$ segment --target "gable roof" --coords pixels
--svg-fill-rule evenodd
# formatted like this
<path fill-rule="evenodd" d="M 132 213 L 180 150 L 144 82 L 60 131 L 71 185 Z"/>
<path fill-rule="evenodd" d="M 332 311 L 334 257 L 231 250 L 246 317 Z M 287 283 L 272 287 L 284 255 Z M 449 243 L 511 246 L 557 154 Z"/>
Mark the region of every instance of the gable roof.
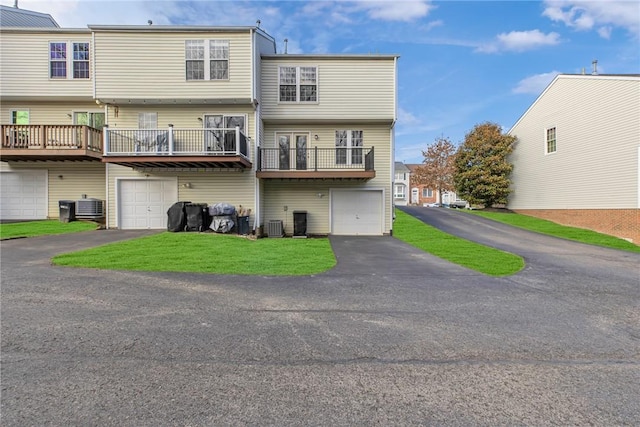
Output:
<path fill-rule="evenodd" d="M 48 28 L 60 28 L 60 27 L 51 15 L 43 13 L 21 9 L 14 7 L 0 5 L 0 27 L 25 27 Z"/>
<path fill-rule="evenodd" d="M 640 80 L 640 74 L 558 74 L 536 99 L 526 111 L 519 118 L 513 126 L 512 125 L 507 134 L 512 136 L 512 132 L 545 95 L 554 85 L 558 80 L 565 79 L 597 80 Z"/>
<path fill-rule="evenodd" d="M 395 162 L 394 165 L 394 169 L 396 173 L 399 172 L 410 172 L 409 168 L 406 167 L 404 163 L 400 162 Z"/>

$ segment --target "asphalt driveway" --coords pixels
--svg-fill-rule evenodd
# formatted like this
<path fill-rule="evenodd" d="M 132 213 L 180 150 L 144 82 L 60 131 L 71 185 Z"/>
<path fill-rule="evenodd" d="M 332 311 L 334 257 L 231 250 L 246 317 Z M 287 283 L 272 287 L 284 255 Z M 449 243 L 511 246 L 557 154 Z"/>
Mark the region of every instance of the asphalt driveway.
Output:
<path fill-rule="evenodd" d="M 432 257 L 389 237 L 331 237 L 339 265 L 328 273 L 307 277 L 257 277 L 110 271 L 53 267 L 49 262 L 51 255 L 149 232 L 96 231 L 61 236 L 5 241 L 1 245 L 2 304 L 1 308 L 1 416 L 3 425 L 329 425 L 637 425 L 640 421 L 640 285 L 638 255 L 591 247 L 542 236 L 521 236 L 520 231 L 490 224 L 471 226 L 476 238 L 511 246 L 519 240 L 527 269 L 508 278 L 491 278 Z M 442 216 L 440 225 L 465 231 L 466 218 Z"/>

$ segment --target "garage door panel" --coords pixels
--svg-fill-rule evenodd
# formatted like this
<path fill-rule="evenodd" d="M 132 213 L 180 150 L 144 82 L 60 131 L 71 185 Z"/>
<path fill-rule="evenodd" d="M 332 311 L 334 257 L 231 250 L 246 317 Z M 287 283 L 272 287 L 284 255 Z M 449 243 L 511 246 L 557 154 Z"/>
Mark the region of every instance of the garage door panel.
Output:
<path fill-rule="evenodd" d="M 351 191 L 341 190 L 336 190 L 332 192 L 332 233 L 338 235 L 381 235 L 383 227 L 382 191 L 376 190 L 355 190 Z"/>
<path fill-rule="evenodd" d="M 47 215 L 47 189 L 46 170 L 32 171 L 13 171 L 0 173 L 0 219 L 46 219 Z"/>
<path fill-rule="evenodd" d="M 119 220 L 119 227 L 125 229 L 160 229 L 166 227 L 166 212 L 171 205 L 177 201 L 177 182 L 174 180 L 122 180 L 120 183 L 119 206 L 120 217 Z"/>

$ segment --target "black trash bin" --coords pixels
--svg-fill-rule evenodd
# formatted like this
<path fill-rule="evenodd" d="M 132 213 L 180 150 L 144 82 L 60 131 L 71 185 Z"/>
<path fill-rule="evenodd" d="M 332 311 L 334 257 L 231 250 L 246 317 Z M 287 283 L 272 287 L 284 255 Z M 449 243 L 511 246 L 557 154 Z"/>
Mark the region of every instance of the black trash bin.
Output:
<path fill-rule="evenodd" d="M 248 235 L 250 231 L 249 222 L 249 216 L 238 216 L 237 219 L 237 234 L 242 235 Z"/>
<path fill-rule="evenodd" d="M 76 220 L 75 213 L 76 215 L 75 208 L 76 202 L 69 200 L 59 200 L 59 221 L 65 223 L 66 223 Z"/>
<path fill-rule="evenodd" d="M 293 214 L 294 226 L 293 237 L 307 237 L 307 211 L 294 211 Z"/>

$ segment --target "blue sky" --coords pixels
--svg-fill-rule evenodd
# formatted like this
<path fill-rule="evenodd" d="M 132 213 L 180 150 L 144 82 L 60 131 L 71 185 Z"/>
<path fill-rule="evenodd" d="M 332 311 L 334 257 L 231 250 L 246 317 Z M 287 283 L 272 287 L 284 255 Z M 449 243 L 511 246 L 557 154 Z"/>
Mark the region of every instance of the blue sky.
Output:
<path fill-rule="evenodd" d="M 487 121 L 498 123 L 506 131 L 510 128 L 558 73 L 592 73 L 592 60 L 597 59 L 599 74 L 640 74 L 640 1 L 441 1 L 241 1 L 177 1 L 19 0 L 19 7 L 49 13 L 64 27 L 84 27 L 88 24 L 122 24 L 145 25 L 149 19 L 155 24 L 252 26 L 259 18 L 262 28 L 276 39 L 279 53 L 284 50 L 284 38 L 288 39 L 288 53 L 380 53 L 401 55 L 398 65 L 398 121 L 396 127 L 396 160 L 408 163 L 422 162 L 421 152 L 437 138 L 443 136 L 458 144 L 475 124 Z M 3 5 L 13 5 L 14 0 L 0 0 Z"/>

